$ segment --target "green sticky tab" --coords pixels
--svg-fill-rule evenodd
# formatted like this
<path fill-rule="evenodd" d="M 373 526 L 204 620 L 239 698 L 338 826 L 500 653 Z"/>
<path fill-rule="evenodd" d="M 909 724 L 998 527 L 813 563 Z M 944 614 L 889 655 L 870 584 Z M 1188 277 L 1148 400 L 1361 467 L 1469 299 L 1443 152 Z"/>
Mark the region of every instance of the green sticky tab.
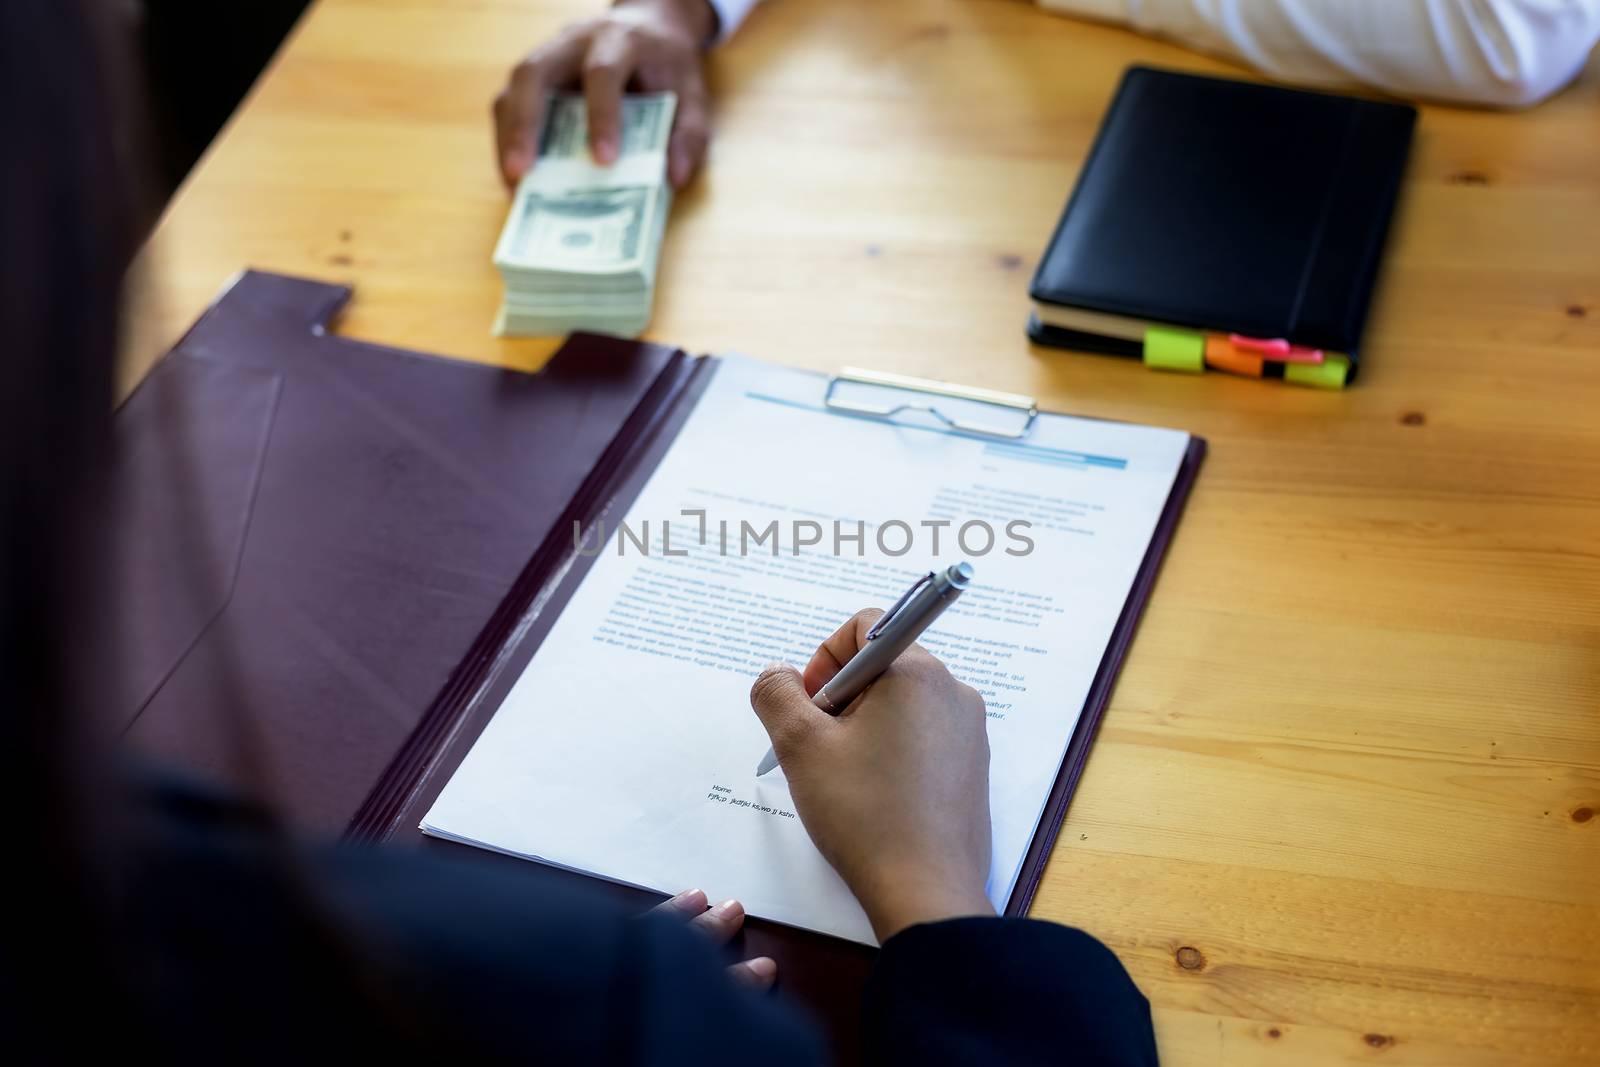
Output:
<path fill-rule="evenodd" d="M 1143 361 L 1148 368 L 1189 373 L 1203 373 L 1205 369 L 1204 357 L 1205 339 L 1203 334 L 1186 330 L 1163 327 L 1150 327 L 1145 330 L 1143 346 Z"/>
<path fill-rule="evenodd" d="M 1350 362 L 1347 356 L 1336 353 L 1326 353 L 1323 362 L 1318 364 L 1304 363 L 1284 363 L 1284 380 L 1297 385 L 1326 389 L 1344 389 L 1349 374 Z"/>

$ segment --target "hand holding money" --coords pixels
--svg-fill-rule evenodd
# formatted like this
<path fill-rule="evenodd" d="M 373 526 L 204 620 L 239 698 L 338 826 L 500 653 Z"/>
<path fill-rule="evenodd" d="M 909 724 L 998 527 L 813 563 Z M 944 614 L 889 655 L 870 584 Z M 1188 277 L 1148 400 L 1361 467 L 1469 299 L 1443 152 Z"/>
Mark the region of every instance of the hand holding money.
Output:
<path fill-rule="evenodd" d="M 601 16 L 571 25 L 515 66 L 494 105 L 498 160 L 505 183 L 513 187 L 535 162 L 549 92 L 580 89 L 586 102 L 592 152 L 599 162 L 611 162 L 620 146 L 621 99 L 627 86 L 648 93 L 668 91 L 677 94 L 677 119 L 668 148 L 668 174 L 674 187 L 685 185 L 703 158 L 710 135 L 709 104 L 703 66 L 703 52 L 716 30 L 716 16 L 708 0 L 621 0 Z"/>
<path fill-rule="evenodd" d="M 505 296 L 494 330 L 501 336 L 549 336 L 584 329 L 633 338 L 647 325 L 653 300 L 656 267 L 672 193 L 665 179 L 667 146 L 676 102 L 672 93 L 626 96 L 622 102 L 616 161 L 602 166 L 591 158 L 584 98 L 571 93 L 550 96 L 536 163 L 520 180 L 493 258 L 505 281 Z"/>

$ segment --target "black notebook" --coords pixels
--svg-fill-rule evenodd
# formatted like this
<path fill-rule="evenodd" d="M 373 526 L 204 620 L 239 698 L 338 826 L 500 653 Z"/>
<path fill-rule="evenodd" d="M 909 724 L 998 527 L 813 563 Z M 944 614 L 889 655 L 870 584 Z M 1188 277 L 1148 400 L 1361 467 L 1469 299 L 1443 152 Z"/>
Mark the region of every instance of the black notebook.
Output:
<path fill-rule="evenodd" d="M 1416 118 L 1416 110 L 1405 105 L 1136 67 L 1127 70 L 1031 286 L 1030 336 L 1040 344 L 1138 356 L 1147 328 L 1164 326 L 1272 339 L 1349 356 L 1352 373 Z"/>

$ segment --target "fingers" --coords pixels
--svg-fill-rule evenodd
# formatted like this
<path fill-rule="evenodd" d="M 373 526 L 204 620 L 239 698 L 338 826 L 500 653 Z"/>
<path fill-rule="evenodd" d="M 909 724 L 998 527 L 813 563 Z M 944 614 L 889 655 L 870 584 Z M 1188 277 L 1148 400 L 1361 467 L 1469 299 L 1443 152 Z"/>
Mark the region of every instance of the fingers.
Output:
<path fill-rule="evenodd" d="M 805 668 L 804 685 L 807 692 L 813 695 L 835 676 L 866 642 L 866 635 L 883 612 L 878 609 L 869 608 L 857 612 L 824 641 Z"/>
<path fill-rule="evenodd" d="M 670 917 L 687 919 L 688 926 L 718 945 L 728 943 L 742 927 L 746 915 L 742 906 L 737 900 L 729 900 L 708 911 L 704 891 L 695 889 L 683 892 L 655 907 L 652 911 Z M 731 978 L 738 983 L 759 991 L 770 989 L 776 980 L 777 963 L 769 957 L 759 957 L 732 965 L 727 969 Z"/>
<path fill-rule="evenodd" d="M 707 897 L 703 890 L 692 889 L 684 891 L 654 907 L 652 911 L 670 918 L 686 921 L 704 912 L 707 907 Z"/>
<path fill-rule="evenodd" d="M 512 188 L 531 165 L 534 153 L 526 146 L 536 144 L 537 130 L 524 134 L 524 125 L 528 120 L 524 117 L 520 103 L 514 94 L 514 86 L 509 86 L 499 93 L 493 103 L 492 111 L 496 133 L 496 161 L 503 183 Z"/>
<path fill-rule="evenodd" d="M 677 116 L 668 150 L 668 177 L 676 186 L 686 183 L 703 161 L 710 136 L 710 112 L 700 45 L 705 35 L 663 6 L 645 10 L 642 5 L 571 26 L 548 45 L 531 54 L 513 72 L 510 82 L 494 103 L 497 159 L 505 183 L 513 186 L 535 163 L 548 92 L 580 85 L 584 96 L 590 149 L 597 164 L 610 165 L 621 156 L 623 133 L 621 125 L 623 95 L 630 87 L 652 91 L 672 90 L 678 94 Z"/>
<path fill-rule="evenodd" d="M 735 900 L 728 900 L 711 909 L 706 908 L 707 897 L 701 889 L 691 889 L 680 893 L 653 908 L 652 912 L 673 918 L 686 920 L 688 926 L 718 946 L 729 942 L 742 927 L 746 914 L 741 904 Z M 772 987 L 776 979 L 777 963 L 769 957 L 758 957 L 728 966 L 728 974 L 737 983 L 758 991 L 764 991 Z"/>
<path fill-rule="evenodd" d="M 759 991 L 766 991 L 772 987 L 776 979 L 777 963 L 769 957 L 758 957 L 729 966 L 728 971 L 731 978 L 738 983 Z"/>
<path fill-rule="evenodd" d="M 512 187 L 533 164 L 537 156 L 540 131 L 546 108 L 546 98 L 549 91 L 575 81 L 588 41 L 588 34 L 581 32 L 570 32 L 532 53 L 514 68 L 507 86 L 494 101 L 493 110 L 496 131 L 497 157 L 503 180 Z"/>
<path fill-rule="evenodd" d="M 583 85 L 586 102 L 591 150 L 597 162 L 607 166 L 619 157 L 621 146 L 620 117 L 623 92 L 637 65 L 637 42 L 635 36 L 619 28 L 598 34 L 583 62 Z"/>
<path fill-rule="evenodd" d="M 800 751 L 815 732 L 833 722 L 832 718 L 814 706 L 797 670 L 789 664 L 773 664 L 766 667 L 753 684 L 750 696 L 752 707 L 768 733 L 780 762 L 787 763 L 791 754 Z"/>
<path fill-rule="evenodd" d="M 724 944 L 737 934 L 743 924 L 746 914 L 740 902 L 731 899 L 708 909 L 706 895 L 703 890 L 693 889 L 682 892 L 653 908 L 652 912 L 685 922 L 689 927 L 715 944 Z"/>
<path fill-rule="evenodd" d="M 668 150 L 668 177 L 674 187 L 682 187 L 688 182 L 703 161 L 711 135 L 709 102 L 703 82 L 697 78 L 679 88 L 678 108 Z"/>
<path fill-rule="evenodd" d="M 742 926 L 745 918 L 745 912 L 741 904 L 735 900 L 728 900 L 694 917 L 688 924 L 691 928 L 715 944 L 720 945 L 728 942 L 736 935 Z"/>

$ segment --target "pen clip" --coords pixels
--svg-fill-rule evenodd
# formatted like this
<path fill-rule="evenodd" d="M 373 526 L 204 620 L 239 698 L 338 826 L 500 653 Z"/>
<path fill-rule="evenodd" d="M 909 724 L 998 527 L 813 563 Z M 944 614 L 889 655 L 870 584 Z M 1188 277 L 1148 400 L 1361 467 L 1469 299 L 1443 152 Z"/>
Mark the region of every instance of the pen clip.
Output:
<path fill-rule="evenodd" d="M 865 640 L 874 640 L 922 587 L 934 581 L 935 577 L 934 572 L 930 571 L 915 583 L 875 622 L 866 635 Z"/>
<path fill-rule="evenodd" d="M 930 415 L 951 430 L 1002 440 L 1019 440 L 1027 437 L 1039 413 L 1036 400 L 1028 396 L 856 368 L 847 367 L 830 379 L 823 398 L 823 405 L 831 411 L 893 422 L 903 412 L 920 412 Z M 873 403 L 847 399 L 861 388 L 889 390 L 888 399 Z M 947 398 L 957 403 L 944 405 L 928 400 L 927 396 Z M 986 413 L 982 418 L 972 415 L 974 407 Z"/>

